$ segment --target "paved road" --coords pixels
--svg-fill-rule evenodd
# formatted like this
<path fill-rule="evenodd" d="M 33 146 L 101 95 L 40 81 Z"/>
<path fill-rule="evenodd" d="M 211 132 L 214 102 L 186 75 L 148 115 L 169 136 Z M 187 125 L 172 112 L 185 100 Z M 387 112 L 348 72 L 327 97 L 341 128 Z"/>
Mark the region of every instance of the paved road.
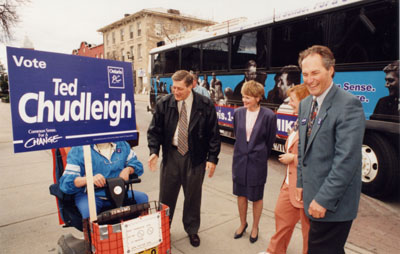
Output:
<path fill-rule="evenodd" d="M 60 235 L 70 232 L 78 236 L 79 232 L 73 229 L 64 229 L 57 224 L 58 220 L 56 210 L 55 199 L 48 194 L 48 187 L 52 180 L 52 161 L 50 151 L 42 151 L 19 154 L 13 154 L 10 112 L 9 104 L 0 103 L 0 110 L 1 119 L 0 132 L 0 254 L 25 253 L 56 253 L 57 241 Z M 269 240 L 274 231 L 274 218 L 273 212 L 285 171 L 284 167 L 276 160 L 276 156 L 270 160 L 268 180 L 265 191 L 264 207 L 260 227 L 260 239 L 254 244 L 250 244 L 248 240 L 248 232 L 242 239 L 236 240 L 231 239 L 239 222 L 235 198 L 231 193 L 232 189 L 231 176 L 231 165 L 233 146 L 229 142 L 225 142 L 222 147 L 219 164 L 214 177 L 205 179 L 203 191 L 202 220 L 200 235 L 202 242 L 200 248 L 192 248 L 189 243 L 181 222 L 182 204 L 182 193 L 179 199 L 171 231 L 172 247 L 172 253 L 212 253 L 258 253 L 266 248 Z M 400 220 L 399 216 L 400 212 L 399 201 L 382 202 L 362 195 L 359 216 L 355 221 L 346 248 L 346 253 L 400 253 Z M 159 172 L 148 172 L 146 163 L 148 155 L 146 131 L 152 116 L 146 112 L 147 98 L 143 96 L 136 96 L 136 110 L 138 126 L 140 133 L 140 143 L 136 150 L 139 158 L 145 165 L 145 173 L 142 178 L 142 183 L 137 188 L 148 193 L 150 200 L 158 200 L 158 182 Z M 301 245 L 301 231 L 298 224 L 287 252 L 291 254 L 300 253 Z M 250 209 L 248 219 L 252 223 Z"/>

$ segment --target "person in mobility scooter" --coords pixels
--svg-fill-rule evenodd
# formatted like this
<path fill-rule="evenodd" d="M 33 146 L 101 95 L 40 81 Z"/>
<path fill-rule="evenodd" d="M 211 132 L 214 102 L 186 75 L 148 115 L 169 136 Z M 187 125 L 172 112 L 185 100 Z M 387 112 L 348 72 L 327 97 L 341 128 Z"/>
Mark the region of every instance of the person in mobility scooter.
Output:
<path fill-rule="evenodd" d="M 137 159 L 136 155 L 127 142 L 121 141 L 113 143 L 107 143 L 90 145 L 91 150 L 93 173 L 93 181 L 96 188 L 95 193 L 95 197 L 97 213 L 104 211 L 111 208 L 115 208 L 115 204 L 109 200 L 109 194 L 104 187 L 110 178 L 122 178 L 126 183 L 134 174 L 136 177 L 143 174 L 143 164 Z M 68 154 L 65 169 L 57 182 L 58 184 L 54 188 L 58 187 L 61 192 L 72 199 L 74 204 L 81 215 L 81 225 L 75 221 L 62 218 L 67 226 L 71 225 L 84 232 L 86 253 L 90 253 L 89 222 L 89 214 L 88 199 L 86 191 L 85 162 L 84 164 L 83 146 L 72 147 Z M 135 203 L 140 204 L 148 202 L 148 197 L 144 192 L 130 190 L 126 193 L 127 198 L 123 204 L 126 205 Z M 59 195 L 56 196 L 60 199 Z M 131 200 L 128 204 L 128 200 Z"/>

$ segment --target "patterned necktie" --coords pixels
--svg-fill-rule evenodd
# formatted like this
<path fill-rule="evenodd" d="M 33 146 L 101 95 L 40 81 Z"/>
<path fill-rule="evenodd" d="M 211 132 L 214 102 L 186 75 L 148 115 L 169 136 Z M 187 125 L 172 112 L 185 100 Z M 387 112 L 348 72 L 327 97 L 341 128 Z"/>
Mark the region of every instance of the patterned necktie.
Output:
<path fill-rule="evenodd" d="M 314 101 L 313 102 L 312 107 L 309 116 L 309 120 L 307 126 L 307 137 L 309 137 L 311 133 L 314 122 L 318 111 L 318 104 L 316 98 L 312 100 Z"/>
<path fill-rule="evenodd" d="M 179 119 L 178 128 L 178 151 L 181 155 L 185 155 L 188 151 L 188 128 L 187 113 L 186 108 L 185 101 L 183 101 Z"/>

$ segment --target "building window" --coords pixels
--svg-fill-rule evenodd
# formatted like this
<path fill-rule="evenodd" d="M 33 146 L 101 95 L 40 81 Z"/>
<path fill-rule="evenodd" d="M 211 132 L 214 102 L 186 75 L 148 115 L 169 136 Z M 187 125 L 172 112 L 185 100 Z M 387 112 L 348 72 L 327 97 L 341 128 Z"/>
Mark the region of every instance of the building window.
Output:
<path fill-rule="evenodd" d="M 137 22 L 137 36 L 141 36 L 141 22 Z"/>
<path fill-rule="evenodd" d="M 121 29 L 120 32 L 120 37 L 121 41 L 124 41 L 124 29 Z"/>
<path fill-rule="evenodd" d="M 116 60 L 116 52 L 115 51 L 116 50 L 112 51 L 112 60 Z"/>
<path fill-rule="evenodd" d="M 158 36 L 162 36 L 162 24 L 160 23 L 156 23 L 155 26 L 155 35 Z"/>
<path fill-rule="evenodd" d="M 124 50 L 125 49 L 121 49 L 121 61 L 125 61 Z"/>
<path fill-rule="evenodd" d="M 185 30 L 187 30 L 185 25 L 184 24 L 180 24 L 180 33 L 183 33 L 187 31 Z"/>
<path fill-rule="evenodd" d="M 106 44 L 108 47 L 109 43 L 109 34 L 107 34 L 106 37 Z"/>
<path fill-rule="evenodd" d="M 107 59 L 110 59 L 110 52 L 107 52 L 106 57 L 107 55 Z"/>
<path fill-rule="evenodd" d="M 112 44 L 115 44 L 115 32 L 112 32 Z"/>
<path fill-rule="evenodd" d="M 142 49 L 142 44 L 138 44 L 137 53 L 138 59 L 141 59 L 142 57 L 141 51 Z"/>
<path fill-rule="evenodd" d="M 134 35 L 134 26 L 132 25 L 129 26 L 130 39 L 133 39 Z"/>

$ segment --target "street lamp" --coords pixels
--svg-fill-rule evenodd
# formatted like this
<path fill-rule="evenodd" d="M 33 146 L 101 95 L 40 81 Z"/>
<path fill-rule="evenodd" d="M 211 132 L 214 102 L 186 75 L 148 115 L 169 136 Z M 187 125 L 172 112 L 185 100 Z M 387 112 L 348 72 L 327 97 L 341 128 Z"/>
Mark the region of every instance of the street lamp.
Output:
<path fill-rule="evenodd" d="M 134 93 L 136 93 L 136 87 L 135 89 L 136 85 L 135 87 L 136 81 L 136 73 L 134 69 L 134 57 L 132 52 L 132 55 L 130 51 L 127 51 L 127 57 L 130 61 L 131 59 L 132 67 L 133 81 L 133 85 Z"/>

